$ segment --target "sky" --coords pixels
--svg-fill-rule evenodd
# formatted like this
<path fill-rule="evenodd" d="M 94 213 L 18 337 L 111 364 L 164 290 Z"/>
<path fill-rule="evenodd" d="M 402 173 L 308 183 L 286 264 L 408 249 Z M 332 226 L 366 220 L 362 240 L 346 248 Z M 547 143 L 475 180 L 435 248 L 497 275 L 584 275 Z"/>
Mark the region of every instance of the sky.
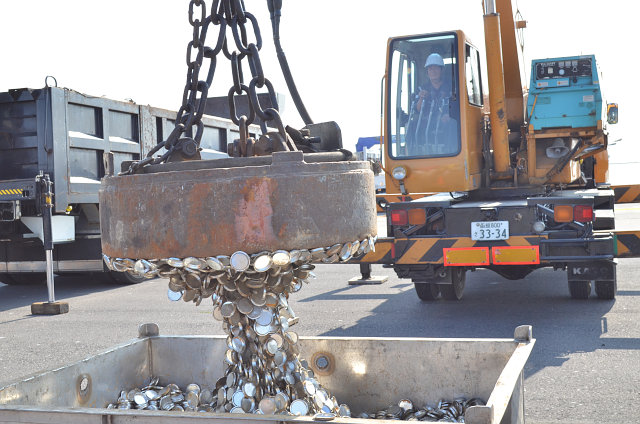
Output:
<path fill-rule="evenodd" d="M 32 0 L 28 1 L 0 0 L 2 70 L 0 74 L 0 90 L 24 87 L 39 88 L 44 86 L 45 76 L 54 75 L 59 85 L 87 94 L 119 100 L 132 99 L 138 103 L 174 110 L 179 109 L 186 76 L 186 46 L 192 35 L 188 19 L 188 0 Z M 380 83 L 384 72 L 387 38 L 395 36 L 461 29 L 484 52 L 482 0 L 321 0 L 283 0 L 281 38 L 297 87 L 314 122 L 335 121 L 342 127 L 344 147 L 353 149 L 359 137 L 380 135 Z M 594 54 L 602 75 L 603 95 L 607 101 L 619 103 L 620 124 L 610 127 L 610 140 L 623 138 L 620 143 L 635 143 L 635 137 L 629 133 L 634 116 L 640 116 L 634 80 L 640 59 L 634 50 L 636 17 L 624 1 L 512 0 L 527 22 L 524 53 L 528 76 L 531 59 Z M 285 93 L 284 122 L 298 128 L 304 126 L 288 93 L 276 58 L 266 0 L 245 0 L 245 8 L 258 18 L 264 43 L 260 55 L 264 71 L 279 93 Z M 220 57 L 210 95 L 226 95 L 231 85 L 230 62 Z"/>

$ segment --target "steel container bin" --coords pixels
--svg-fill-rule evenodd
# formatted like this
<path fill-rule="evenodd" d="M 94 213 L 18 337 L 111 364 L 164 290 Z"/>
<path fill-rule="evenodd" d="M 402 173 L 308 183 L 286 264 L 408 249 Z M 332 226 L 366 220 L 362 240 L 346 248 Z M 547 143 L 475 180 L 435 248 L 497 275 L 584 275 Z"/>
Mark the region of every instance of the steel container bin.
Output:
<path fill-rule="evenodd" d="M 415 405 L 433 404 L 443 399 L 480 397 L 486 401 L 488 405 L 470 407 L 465 418 L 467 423 L 524 423 L 523 369 L 535 342 L 531 337 L 531 326 L 517 327 L 514 339 L 353 338 L 335 337 L 301 337 L 301 357 L 307 359 L 319 380 L 340 402 L 347 403 L 355 416 L 362 411 L 376 411 L 404 398 L 412 399 Z M 143 330 L 141 337 L 76 363 L 32 376 L 0 389 L 0 423 L 146 423 L 201 422 L 205 419 L 220 423 L 234 422 L 252 424 L 311 421 L 312 417 L 299 417 L 279 415 L 229 414 L 105 409 L 108 404 L 116 401 L 120 391 L 140 386 L 152 376 L 160 377 L 160 384 L 177 383 L 181 388 L 191 383 L 213 386 L 224 371 L 223 357 L 227 348 L 224 336 L 150 336 Z M 370 420 L 338 418 L 333 421 L 343 424 Z"/>

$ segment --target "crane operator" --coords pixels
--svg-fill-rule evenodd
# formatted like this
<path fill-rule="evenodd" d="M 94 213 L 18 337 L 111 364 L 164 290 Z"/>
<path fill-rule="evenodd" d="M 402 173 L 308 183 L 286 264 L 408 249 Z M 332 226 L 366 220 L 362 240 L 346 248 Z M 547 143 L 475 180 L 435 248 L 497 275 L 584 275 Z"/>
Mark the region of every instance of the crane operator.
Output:
<path fill-rule="evenodd" d="M 407 130 L 408 154 L 417 156 L 428 155 L 447 155 L 457 152 L 456 136 L 457 132 L 455 119 L 450 116 L 449 102 L 452 95 L 452 85 L 444 71 L 445 67 L 442 56 L 437 53 L 432 53 L 427 58 L 425 65 L 427 71 L 428 81 L 419 91 L 415 97 L 410 115 L 410 122 Z"/>

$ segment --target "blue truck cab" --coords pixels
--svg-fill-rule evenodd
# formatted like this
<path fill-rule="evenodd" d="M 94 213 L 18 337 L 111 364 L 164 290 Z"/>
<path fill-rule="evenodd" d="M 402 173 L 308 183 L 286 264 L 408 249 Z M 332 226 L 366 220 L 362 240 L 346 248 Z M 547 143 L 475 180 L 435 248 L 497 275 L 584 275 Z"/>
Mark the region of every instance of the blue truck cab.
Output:
<path fill-rule="evenodd" d="M 579 56 L 532 60 L 531 79 L 527 106 L 527 120 L 534 130 L 540 130 L 552 128 L 574 128 L 597 127 L 598 121 L 602 119 L 602 97 L 599 79 L 599 75 L 594 54 Z"/>

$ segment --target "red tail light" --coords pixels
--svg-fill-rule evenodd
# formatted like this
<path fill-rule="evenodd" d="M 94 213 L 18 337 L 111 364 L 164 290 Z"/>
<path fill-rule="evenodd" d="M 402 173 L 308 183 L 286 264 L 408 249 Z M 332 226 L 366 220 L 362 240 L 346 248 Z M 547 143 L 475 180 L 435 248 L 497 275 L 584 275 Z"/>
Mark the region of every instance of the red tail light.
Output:
<path fill-rule="evenodd" d="M 576 205 L 574 208 L 574 220 L 578 222 L 589 222 L 593 221 L 594 216 L 593 215 L 593 208 L 588 205 Z"/>
<path fill-rule="evenodd" d="M 408 215 L 406 210 L 395 210 L 391 211 L 391 221 L 392 225 L 396 225 L 400 226 L 407 225 L 408 223 Z"/>

